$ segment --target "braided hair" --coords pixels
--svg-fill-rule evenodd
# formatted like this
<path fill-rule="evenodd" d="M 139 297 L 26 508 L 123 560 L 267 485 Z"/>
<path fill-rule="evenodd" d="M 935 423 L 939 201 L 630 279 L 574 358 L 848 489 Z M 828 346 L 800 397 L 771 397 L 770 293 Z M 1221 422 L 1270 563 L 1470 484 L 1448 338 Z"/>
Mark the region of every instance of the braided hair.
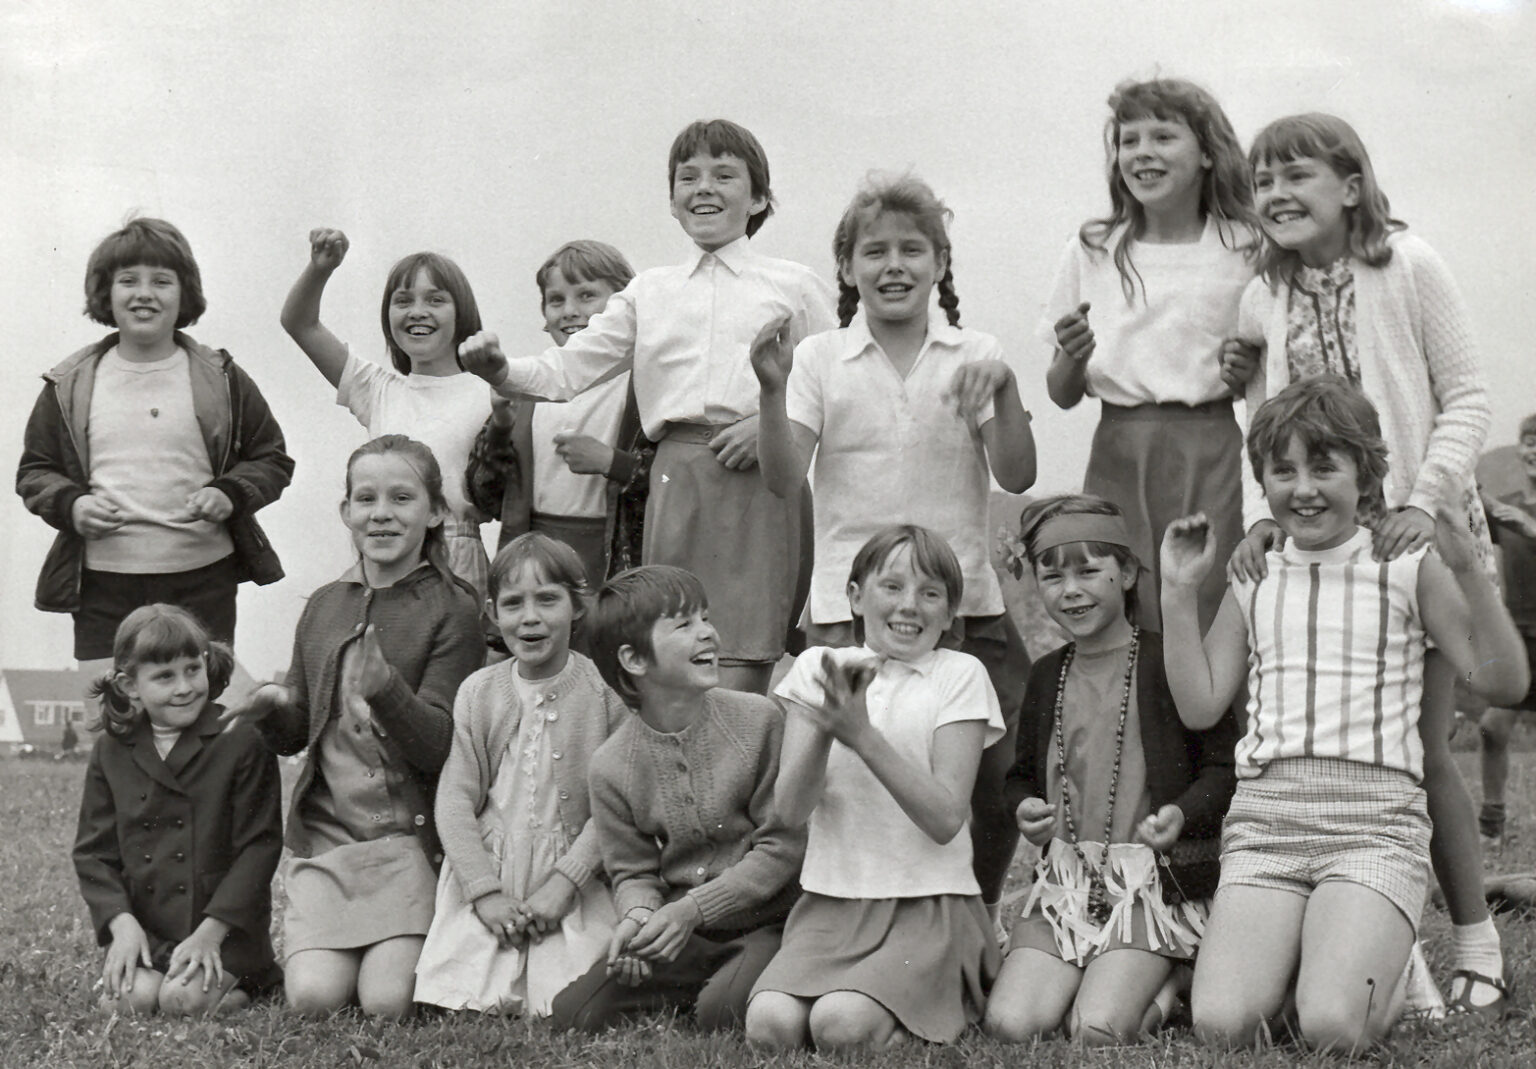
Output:
<path fill-rule="evenodd" d="M 870 175 L 844 213 L 835 231 L 833 242 L 834 259 L 839 268 L 838 316 L 842 327 L 847 327 L 855 314 L 859 301 L 858 289 L 844 278 L 841 268 L 852 260 L 860 229 L 885 213 L 896 213 L 908 217 L 916 228 L 930 241 L 936 253 L 946 256 L 946 270 L 937 283 L 940 305 L 950 326 L 959 327 L 958 297 L 954 288 L 953 261 L 947 227 L 953 214 L 926 183 L 909 173 L 893 178 Z"/>

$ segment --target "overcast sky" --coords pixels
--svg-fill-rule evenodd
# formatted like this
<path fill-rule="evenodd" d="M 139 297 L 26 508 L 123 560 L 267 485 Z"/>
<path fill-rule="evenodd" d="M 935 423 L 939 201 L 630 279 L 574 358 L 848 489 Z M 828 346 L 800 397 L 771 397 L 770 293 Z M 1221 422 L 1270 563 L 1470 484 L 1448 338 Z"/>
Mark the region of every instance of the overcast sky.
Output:
<path fill-rule="evenodd" d="M 837 217 L 866 171 L 914 169 L 954 208 L 955 273 L 964 324 L 998 335 L 1016 362 L 1040 449 L 1042 492 L 1077 488 L 1098 406 L 1056 411 L 1043 390 L 1046 356 L 1030 339 L 1062 243 L 1084 218 L 1107 208 L 1101 141 L 1106 97 L 1118 80 L 1162 72 L 1203 82 L 1224 104 L 1245 144 L 1270 119 L 1301 110 L 1332 110 L 1357 125 L 1395 211 L 1444 255 L 1469 298 L 1493 388 L 1493 444 L 1509 441 L 1520 418 L 1534 408 L 1536 126 L 1536 17 L 1531 0 L 1294 0 L 1284 5 L 1112 2 L 694 2 L 405 3 L 393 0 L 103 4 L 76 0 L 8 0 L 0 17 L 2 280 L 17 331 L 0 362 L 0 459 L 13 466 L 42 372 L 103 332 L 81 316 L 83 268 L 92 246 L 133 211 L 169 218 L 187 233 L 202 268 L 209 309 L 192 335 L 234 354 L 275 408 L 299 467 L 292 488 L 260 515 L 289 573 L 270 588 L 242 587 L 237 654 L 259 675 L 285 666 L 302 598 L 347 566 L 349 546 L 336 514 L 345 457 L 364 434 L 276 322 L 283 296 L 307 257 L 306 231 L 321 224 L 346 229 L 353 249 L 328 290 L 324 319 L 363 355 L 384 359 L 377 309 L 389 264 L 423 247 L 452 255 L 468 273 L 486 320 L 516 352 L 543 344 L 532 272 L 560 242 L 586 236 L 617 244 L 639 268 L 681 259 L 686 241 L 667 212 L 666 155 L 672 136 L 691 119 L 728 116 L 755 130 L 770 156 L 779 211 L 754 241 L 767 253 L 804 261 L 831 279 L 830 239 Z M 71 621 L 31 608 L 33 583 L 53 532 L 5 494 L 0 515 L 0 667 L 70 664 Z"/>

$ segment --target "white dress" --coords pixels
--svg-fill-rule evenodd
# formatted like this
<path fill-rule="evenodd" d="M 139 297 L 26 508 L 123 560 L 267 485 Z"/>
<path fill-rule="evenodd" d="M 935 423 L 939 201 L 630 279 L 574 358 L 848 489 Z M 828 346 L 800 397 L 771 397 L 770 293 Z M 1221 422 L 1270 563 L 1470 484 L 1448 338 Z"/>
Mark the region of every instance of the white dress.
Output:
<path fill-rule="evenodd" d="M 449 1008 L 511 1014 L 528 1012 L 547 1017 L 553 998 L 606 954 L 611 933 L 617 921 L 609 888 L 595 878 L 582 888 L 559 930 L 521 947 L 503 949 L 476 915 L 449 863 L 445 860 L 438 884 L 435 914 L 417 965 L 416 1001 Z M 555 864 L 570 846 L 559 814 L 551 745 L 543 715 L 521 716 L 517 731 L 494 774 L 479 821 L 482 839 L 500 875 L 504 892 L 518 901 L 526 900 L 554 870 Z M 540 687 L 518 676 L 522 710 L 537 709 Z"/>

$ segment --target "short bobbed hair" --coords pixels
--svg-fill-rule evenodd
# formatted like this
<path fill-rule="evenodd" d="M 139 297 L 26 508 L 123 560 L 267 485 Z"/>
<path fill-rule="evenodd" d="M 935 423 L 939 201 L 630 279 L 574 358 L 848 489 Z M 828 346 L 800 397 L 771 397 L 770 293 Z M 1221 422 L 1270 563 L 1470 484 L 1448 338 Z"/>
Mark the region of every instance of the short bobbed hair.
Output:
<path fill-rule="evenodd" d="M 954 551 L 944 538 L 931 530 L 917 525 L 899 523 L 877 531 L 857 552 L 850 567 L 848 585 L 858 584 L 862 589 L 902 546 L 910 547 L 912 564 L 922 574 L 940 581 L 945 588 L 948 610 L 952 613 L 958 609 L 964 592 L 963 572 Z"/>
<path fill-rule="evenodd" d="M 694 121 L 678 134 L 671 146 L 668 164 L 668 184 L 669 194 L 675 182 L 678 166 L 701 152 L 713 156 L 735 156 L 743 161 L 748 171 L 752 196 L 764 199 L 765 208 L 749 217 L 746 226 L 747 237 L 753 236 L 774 211 L 774 199 L 771 188 L 769 166 L 766 154 L 756 137 L 745 128 L 729 120 L 716 119 Z"/>
<path fill-rule="evenodd" d="M 431 252 L 417 252 L 403 258 L 392 267 L 386 279 L 381 306 L 381 325 L 394 368 L 402 374 L 410 374 L 412 367 L 409 358 L 396 342 L 391 331 L 389 315 L 393 293 L 411 284 L 419 272 L 426 271 L 437 287 L 448 292 L 455 304 L 455 325 L 453 343 L 456 352 L 459 344 L 482 329 L 482 322 L 476 299 L 466 275 L 454 261 L 443 255 Z"/>
<path fill-rule="evenodd" d="M 1362 504 L 1369 509 L 1382 507 L 1383 485 L 1388 469 L 1388 454 L 1377 410 L 1361 391 L 1339 375 L 1320 375 L 1290 384 L 1259 407 L 1251 420 L 1247 443 L 1248 456 L 1256 479 L 1263 486 L 1265 460 L 1280 460 L 1294 439 L 1300 443 L 1310 457 L 1338 452 L 1349 457 L 1355 465 Z"/>
<path fill-rule="evenodd" d="M 167 221 L 155 218 L 135 218 L 102 240 L 93 251 L 88 261 L 84 284 L 86 302 L 84 314 L 97 323 L 110 327 L 117 326 L 111 310 L 111 288 L 114 275 L 122 268 L 142 264 L 174 270 L 178 277 L 181 291 L 176 328 L 182 329 L 197 322 L 207 308 L 199 268 L 186 238 L 179 229 Z"/>
<path fill-rule="evenodd" d="M 622 572 L 605 583 L 598 592 L 588 619 L 587 637 L 592 658 L 604 681 L 633 709 L 639 708 L 639 693 L 633 678 L 619 663 L 619 651 L 626 645 L 646 661 L 654 659 L 653 628 L 658 620 L 708 609 L 708 600 L 702 582 L 689 571 L 670 565 L 646 565 Z"/>

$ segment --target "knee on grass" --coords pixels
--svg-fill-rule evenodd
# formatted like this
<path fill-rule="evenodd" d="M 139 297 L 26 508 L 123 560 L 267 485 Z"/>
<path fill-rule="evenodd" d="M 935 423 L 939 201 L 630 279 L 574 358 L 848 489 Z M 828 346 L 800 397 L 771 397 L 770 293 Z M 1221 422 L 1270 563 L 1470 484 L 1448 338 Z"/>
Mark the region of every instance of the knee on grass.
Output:
<path fill-rule="evenodd" d="M 159 1005 L 161 1013 L 176 1016 L 203 1016 L 216 1012 L 233 1010 L 249 1005 L 250 999 L 248 995 L 233 988 L 234 979 L 230 977 L 224 985 L 212 985 L 205 991 L 200 983 L 169 982 L 161 986 Z"/>
<path fill-rule="evenodd" d="M 1073 1038 L 1088 1046 L 1112 1046 L 1134 1043 L 1140 1038 L 1146 1016 L 1146 1007 L 1122 1006 L 1075 1007 L 1071 1015 L 1070 1031 Z"/>
<path fill-rule="evenodd" d="M 1003 1042 L 1024 1043 L 1043 1037 L 1057 1030 L 1063 1023 L 1059 1020 L 1048 1020 L 1027 1004 L 1001 1005 L 995 999 L 989 1002 L 983 1020 L 983 1029 L 989 1035 Z"/>
<path fill-rule="evenodd" d="M 818 1051 L 845 1050 L 863 1048 L 882 1049 L 897 1039 L 901 1030 L 894 1017 L 873 999 L 851 992 L 834 992 L 818 999 L 812 1007 L 809 1016 L 809 1032 L 813 1044 Z"/>
<path fill-rule="evenodd" d="M 808 1024 L 809 1011 L 799 999 L 779 992 L 765 991 L 753 998 L 747 1008 L 744 1025 L 746 1040 L 756 1046 L 783 1050 L 796 1049 L 806 1046 L 810 1040 Z"/>
<path fill-rule="evenodd" d="M 325 1017 L 346 1007 L 352 1003 L 355 984 L 336 977 L 311 975 L 291 968 L 285 978 L 285 995 L 289 1008 L 302 1015 L 313 1017 Z"/>
<path fill-rule="evenodd" d="M 155 1013 L 159 1007 L 160 993 L 163 981 L 163 974 L 141 968 L 135 971 L 131 988 L 122 992 L 112 1005 L 123 1015 L 149 1015 Z"/>

